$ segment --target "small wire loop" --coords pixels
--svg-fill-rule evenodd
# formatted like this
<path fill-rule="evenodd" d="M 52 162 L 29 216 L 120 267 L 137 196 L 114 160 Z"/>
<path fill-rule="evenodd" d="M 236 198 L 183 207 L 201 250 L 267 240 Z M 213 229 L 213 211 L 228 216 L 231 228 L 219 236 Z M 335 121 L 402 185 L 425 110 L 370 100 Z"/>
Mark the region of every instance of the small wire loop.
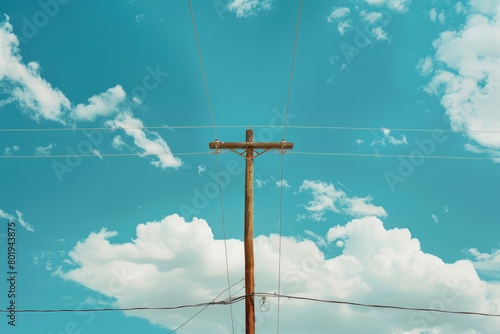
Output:
<path fill-rule="evenodd" d="M 271 306 L 271 304 L 267 301 L 266 297 L 262 297 L 261 301 L 259 303 L 259 308 L 261 312 L 265 313 L 269 311 Z"/>

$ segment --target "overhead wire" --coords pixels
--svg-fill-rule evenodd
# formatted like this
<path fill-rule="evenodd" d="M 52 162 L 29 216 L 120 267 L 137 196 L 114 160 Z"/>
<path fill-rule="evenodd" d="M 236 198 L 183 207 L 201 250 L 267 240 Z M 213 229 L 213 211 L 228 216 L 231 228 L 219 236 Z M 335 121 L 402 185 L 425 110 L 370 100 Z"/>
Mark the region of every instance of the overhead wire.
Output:
<path fill-rule="evenodd" d="M 72 131 L 89 131 L 98 130 L 103 131 L 107 130 L 111 131 L 122 130 L 155 130 L 168 129 L 173 130 L 192 129 L 223 128 L 284 128 L 284 125 L 200 125 L 193 125 L 171 126 L 163 126 L 124 127 L 115 128 L 111 127 L 82 127 L 60 128 L 6 128 L 0 129 L 0 132 L 31 132 Z M 286 128 L 293 129 L 306 129 L 329 130 L 351 130 L 374 131 L 380 131 L 384 130 L 395 131 L 418 132 L 433 132 L 468 133 L 500 133 L 500 130 L 485 130 L 473 129 L 469 130 L 461 129 L 444 129 L 436 128 L 432 129 L 428 128 L 402 128 L 380 127 L 358 127 L 336 126 L 319 126 L 297 125 L 288 125 L 287 123 Z"/>
<path fill-rule="evenodd" d="M 212 108 L 206 77 L 202 58 L 201 51 L 199 43 L 197 31 L 194 17 L 192 5 L 191 0 L 188 0 L 190 9 L 193 26 L 195 35 L 198 52 L 201 65 L 202 72 L 204 83 L 205 88 L 208 102 L 214 131 L 215 137 L 216 138 L 217 138 L 217 134 L 214 119 Z"/>
<path fill-rule="evenodd" d="M 220 198 L 220 202 L 221 212 L 224 243 L 225 260 L 227 281 L 229 298 L 231 297 L 231 290 L 228 257 L 227 244 L 225 222 L 224 216 L 223 201 L 220 167 L 219 158 L 219 153 L 216 149 L 216 154 L 218 177 L 218 181 Z M 218 141 L 216 128 L 214 118 L 208 87 L 200 48 L 196 26 L 193 11 L 191 0 L 188 0 L 196 41 L 199 56 L 203 77 L 211 118 L 216 142 Z M 234 334 L 234 321 L 232 304 L 229 304 L 230 310 L 231 326 L 233 334 Z"/>
<path fill-rule="evenodd" d="M 280 300 L 279 296 L 281 292 L 281 268 L 282 246 L 282 238 L 283 194 L 283 184 L 284 162 L 284 155 L 285 151 L 283 146 L 281 153 L 281 161 L 280 194 L 280 217 L 279 224 L 278 267 L 278 285 L 277 289 L 278 294 L 277 313 L 277 333 L 279 334 L 280 328 Z M 302 8 L 303 0 L 300 0 L 299 11 L 298 15 L 294 46 L 288 91 L 285 115 L 284 123 L 283 128 L 283 134 L 282 143 L 285 143 L 285 138 L 289 108 L 292 83 L 293 79 L 294 67 L 297 45 L 300 23 Z"/>
<path fill-rule="evenodd" d="M 408 307 L 404 306 L 362 303 L 347 301 L 322 299 L 302 296 L 286 295 L 278 295 L 274 293 L 254 293 L 253 296 L 258 297 L 273 297 L 286 298 L 292 300 L 299 300 L 327 304 L 334 304 L 377 309 L 386 309 L 406 311 L 425 312 L 430 312 L 457 315 L 492 317 L 499 318 L 500 314 L 482 312 L 466 311 L 459 311 L 430 308 Z M 168 307 L 145 307 L 123 308 L 106 308 L 84 309 L 17 309 L 12 311 L 18 313 L 53 313 L 76 312 L 97 312 L 120 311 L 133 311 L 156 310 L 174 310 L 188 308 L 204 307 L 214 305 L 225 305 L 238 303 L 246 299 L 247 295 L 244 295 L 219 301 L 215 300 L 227 290 L 227 288 L 216 297 L 209 302 L 203 303 L 183 305 Z M 7 313 L 11 312 L 10 310 L 0 309 L 0 313 Z M 245 279 L 242 279 L 231 286 L 234 286 Z"/>
<path fill-rule="evenodd" d="M 488 161 L 500 159 L 500 157 L 476 157 L 454 156 L 421 155 L 415 155 L 411 154 L 407 155 L 402 154 L 398 155 L 380 154 L 347 153 L 331 152 L 295 152 L 286 152 L 283 154 L 304 155 L 331 156 L 371 157 L 386 158 L 411 158 L 415 159 L 419 158 L 426 159 L 462 160 L 488 160 Z M 77 154 L 55 155 L 22 155 L 18 156 L 14 155 L 6 155 L 0 156 L 0 159 L 19 159 L 36 158 L 45 159 L 49 158 L 88 157 L 98 158 L 105 157 L 128 157 L 137 156 L 141 157 L 150 156 L 179 156 L 202 155 L 207 155 L 214 154 L 214 152 L 185 152 L 183 153 L 113 153 L 107 154 L 103 153 L 98 154 Z M 223 153 L 221 150 L 219 153 Z"/>
<path fill-rule="evenodd" d="M 377 157 L 404 158 L 408 158 L 437 159 L 460 160 L 491 160 L 500 159 L 500 157 L 474 157 L 452 156 L 448 156 L 426 155 L 399 155 L 377 154 L 350 153 L 323 152 L 287 152 L 287 154 L 302 155 L 308 155 L 331 156 L 342 156 L 365 157 Z"/>
<path fill-rule="evenodd" d="M 224 242 L 225 260 L 226 270 L 228 289 L 229 296 L 231 296 L 231 291 L 230 280 L 229 269 L 228 256 L 227 243 L 225 223 L 223 203 L 222 189 L 221 180 L 220 166 L 219 159 L 219 154 L 215 154 L 217 161 L 218 181 L 219 187 L 220 201 L 222 220 L 223 234 Z M 233 311 L 232 304 L 230 304 L 231 326 L 234 334 L 234 324 Z"/>
<path fill-rule="evenodd" d="M 294 47 L 292 62 L 291 72 L 290 77 L 288 93 L 287 100 L 285 116 L 284 125 L 283 136 L 283 140 L 285 139 L 285 135 L 287 122 L 287 118 L 288 114 L 291 91 L 292 82 L 294 70 L 294 65 L 296 53 L 297 43 L 299 30 L 300 22 L 302 7 L 303 0 L 300 0 L 299 12 L 296 31 Z"/>
<path fill-rule="evenodd" d="M 480 312 L 460 311 L 453 311 L 437 309 L 429 308 L 421 308 L 398 306 L 389 305 L 369 304 L 335 300 L 329 300 L 307 297 L 296 296 L 288 295 L 281 295 L 279 296 L 275 294 L 265 293 L 255 293 L 254 296 L 272 297 L 276 297 L 285 298 L 293 300 L 300 300 L 314 302 L 334 304 L 346 305 L 369 308 L 386 309 L 401 310 L 406 311 L 429 312 L 442 313 L 448 314 L 461 315 L 470 315 L 486 317 L 500 317 L 500 314 L 496 314 Z"/>
<path fill-rule="evenodd" d="M 206 309 L 211 305 L 213 305 L 212 303 L 225 292 L 229 290 L 230 288 L 231 287 L 239 283 L 245 279 L 241 279 L 241 280 L 235 283 L 224 290 L 220 293 L 214 298 L 211 301 L 208 305 L 206 305 L 200 310 L 182 324 L 177 327 L 173 330 L 168 333 L 169 334 L 176 332 L 178 330 L 187 324 L 191 321 Z M 232 303 L 229 304 L 232 305 Z"/>
<path fill-rule="evenodd" d="M 141 157 L 148 156 L 176 156 L 197 155 L 201 155 L 214 154 L 211 152 L 189 152 L 187 153 L 112 153 L 106 154 L 108 153 L 90 154 L 77 154 L 55 155 L 19 155 L 21 156 L 15 155 L 6 155 L 0 156 L 0 159 L 33 158 L 56 158 L 79 157 L 95 157 L 99 158 L 104 157 L 124 157 L 137 156 Z"/>

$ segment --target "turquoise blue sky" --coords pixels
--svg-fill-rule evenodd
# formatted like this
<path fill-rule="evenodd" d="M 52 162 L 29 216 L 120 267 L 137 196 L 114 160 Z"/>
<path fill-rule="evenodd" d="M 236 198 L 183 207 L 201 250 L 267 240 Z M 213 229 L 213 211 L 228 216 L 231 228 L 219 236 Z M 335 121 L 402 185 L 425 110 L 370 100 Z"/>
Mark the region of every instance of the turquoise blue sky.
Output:
<path fill-rule="evenodd" d="M 292 154 L 284 155 L 282 293 L 373 303 L 500 313 L 500 175 L 500 116 L 498 112 L 500 72 L 500 1 L 323 0 L 303 2 L 285 140 L 296 143 Z M 216 155 L 179 155 L 175 153 L 209 152 L 208 143 L 215 140 L 188 0 L 149 1 L 98 1 L 26 0 L 21 3 L 4 1 L 0 6 L 0 187 L 2 268 L 6 268 L 6 223 L 17 221 L 18 309 L 168 306 L 209 301 L 227 287 Z M 252 125 L 257 141 L 281 141 L 300 0 L 191 0 L 219 141 L 245 141 L 245 129 Z M 288 302 L 281 309 L 282 333 L 330 333 L 334 325 L 340 333 L 494 333 L 500 324 L 489 319 L 444 317 Z M 2 319 L 2 332 L 15 333 L 167 333 L 195 314 L 196 309 L 137 313 L 61 314 L 18 314 L 15 329 Z M 256 291 L 276 292 L 277 280 L 281 155 L 268 152 L 255 160 Z M 244 159 L 227 151 L 219 156 L 231 284 L 242 278 Z M 177 333 L 232 333 L 228 307 L 210 308 Z M 276 324 L 275 303 L 268 314 L 259 314 L 261 332 L 274 332 Z M 236 332 L 241 331 L 242 305 L 234 305 Z M 8 304 L 6 280 L 1 281 L 2 307 Z M 346 155 L 309 155 L 303 153 L 338 153 Z M 177 126 L 207 126 L 182 130 Z M 41 131 L 10 131 L 6 129 L 33 129 Z"/>

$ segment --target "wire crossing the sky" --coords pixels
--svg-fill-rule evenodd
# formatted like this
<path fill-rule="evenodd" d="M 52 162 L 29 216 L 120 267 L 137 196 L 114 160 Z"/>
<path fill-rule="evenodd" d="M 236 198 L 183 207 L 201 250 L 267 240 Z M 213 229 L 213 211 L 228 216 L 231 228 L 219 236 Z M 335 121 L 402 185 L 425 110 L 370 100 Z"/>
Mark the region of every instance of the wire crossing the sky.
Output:
<path fill-rule="evenodd" d="M 283 205 L 283 182 L 284 160 L 284 156 L 285 152 L 284 147 L 281 151 L 281 167 L 280 190 L 280 207 L 279 236 L 279 243 L 278 270 L 278 295 L 279 297 L 281 290 L 281 267 L 282 245 L 282 227 Z M 295 38 L 291 69 L 288 93 L 287 98 L 285 117 L 284 121 L 283 130 L 283 134 L 282 143 L 285 143 L 285 136 L 286 132 L 287 122 L 290 100 L 291 90 L 293 78 L 294 68 L 296 53 L 300 22 L 302 10 L 303 0 L 300 0 L 299 10 Z M 278 297 L 277 310 L 277 333 L 279 334 L 280 328 L 280 298 Z"/>
<path fill-rule="evenodd" d="M 231 290 L 229 270 L 228 257 L 226 234 L 224 214 L 223 204 L 223 200 L 220 168 L 218 151 L 216 153 L 219 190 L 220 198 L 220 202 L 222 222 L 224 242 L 225 261 L 226 269 L 227 283 L 228 287 L 229 299 L 231 296 Z M 217 140 L 217 133 L 213 113 L 207 82 L 200 48 L 196 26 L 193 11 L 191 0 L 189 0 L 189 5 L 197 46 L 203 77 L 207 98 L 212 121 L 213 128 L 216 142 Z M 231 325 L 233 334 L 234 334 L 234 321 L 232 304 L 230 304 L 230 311 Z M 204 309 L 194 315 L 195 316 L 204 310 Z"/>
<path fill-rule="evenodd" d="M 114 153 L 84 154 L 48 155 L 24 155 L 20 156 L 12 155 L 6 155 L 0 156 L 0 159 L 19 159 L 38 158 L 42 159 L 53 158 L 84 157 L 100 158 L 103 157 L 128 157 L 161 156 L 179 156 L 204 155 L 217 154 L 213 152 L 188 152 L 186 153 Z M 349 153 L 327 152 L 286 152 L 283 154 L 304 155 L 333 156 L 369 157 L 388 158 L 412 158 L 416 159 L 418 158 L 433 159 L 456 160 L 478 160 L 489 161 L 499 159 L 500 157 L 475 157 L 453 156 L 416 155 L 400 155 L 378 154 Z M 218 154 L 223 153 L 226 151 L 219 151 Z"/>
<path fill-rule="evenodd" d="M 287 123 L 287 119 L 289 107 L 289 103 L 291 92 L 292 81 L 293 77 L 294 67 L 296 52 L 297 43 L 299 30 L 300 22 L 302 7 L 303 0 L 300 0 L 299 12 L 297 26 L 295 39 L 291 70 L 289 86 L 287 100 L 285 117 L 283 129 L 283 140 L 285 140 L 285 135 Z"/>
<path fill-rule="evenodd" d="M 89 131 L 98 130 L 102 131 L 129 130 L 156 130 L 167 129 L 171 130 L 184 129 L 231 128 L 284 128 L 286 126 L 277 125 L 194 125 L 169 126 L 163 126 L 126 127 L 113 128 L 111 127 L 82 127 L 60 128 L 42 128 L 38 129 L 34 128 L 14 128 L 10 129 L 6 128 L 0 129 L 0 132 L 31 132 L 72 131 Z M 453 133 L 500 133 L 500 130 L 490 129 L 483 130 L 477 129 L 466 130 L 464 129 L 443 129 L 437 128 L 433 129 L 427 128 L 402 128 L 380 127 L 359 127 L 337 126 L 292 125 L 287 125 L 286 128 L 293 129 L 305 129 L 328 130 L 349 130 L 372 131 L 380 131 L 384 130 L 414 132 L 430 132 L 439 131 Z"/>
<path fill-rule="evenodd" d="M 245 279 L 244 278 L 230 286 L 217 295 L 214 299 L 212 299 L 210 303 L 204 307 L 199 311 L 196 313 L 182 324 L 180 325 L 176 328 L 168 333 L 169 334 L 176 332 L 178 330 L 194 319 L 197 316 L 207 308 L 213 304 L 217 298 L 221 296 L 224 292 L 228 291 L 232 287 L 237 284 L 243 281 Z M 234 324 L 233 326 L 233 332 L 234 330 Z M 230 297 L 231 299 L 231 295 L 230 293 Z M 230 304 L 231 306 L 233 305 L 231 304 Z"/>
<path fill-rule="evenodd" d="M 222 220 L 223 233 L 224 243 L 225 259 L 227 279 L 229 294 L 231 296 L 230 277 L 229 272 L 228 256 L 227 243 L 225 223 L 223 201 L 221 179 L 219 156 L 220 155 L 216 154 L 217 163 L 218 179 L 219 191 L 220 197 L 220 201 Z M 234 332 L 234 321 L 232 304 L 230 304 L 231 323 L 233 334 Z"/>
<path fill-rule="evenodd" d="M 299 300 L 327 304 L 335 304 L 377 309 L 388 309 L 404 311 L 430 312 L 456 315 L 488 317 L 500 318 L 500 314 L 487 313 L 483 312 L 446 310 L 430 308 L 425 308 L 409 307 L 392 305 L 374 304 L 360 303 L 348 301 L 319 299 L 310 297 L 287 295 L 278 295 L 274 293 L 254 293 L 253 296 L 266 298 L 273 297 L 286 298 L 292 300 Z M 175 310 L 179 309 L 203 307 L 213 305 L 219 305 L 236 304 L 246 299 L 247 295 L 244 295 L 220 301 L 215 301 L 219 296 L 227 290 L 227 288 L 210 302 L 175 306 L 171 307 L 146 307 L 124 308 L 111 308 L 89 309 L 54 309 L 50 310 L 36 309 L 15 310 L 16 313 L 54 313 L 77 312 L 97 312 L 120 311 L 163 310 Z M 0 309 L 0 313 L 7 313 L 11 311 Z M 233 286 L 244 280 L 242 279 Z"/>
<path fill-rule="evenodd" d="M 188 0 L 193 24 L 196 41 L 202 71 L 204 83 L 205 88 L 209 106 L 215 137 L 217 140 L 217 134 L 214 119 L 210 97 L 206 79 L 204 67 L 198 37 L 193 11 L 191 0 Z"/>

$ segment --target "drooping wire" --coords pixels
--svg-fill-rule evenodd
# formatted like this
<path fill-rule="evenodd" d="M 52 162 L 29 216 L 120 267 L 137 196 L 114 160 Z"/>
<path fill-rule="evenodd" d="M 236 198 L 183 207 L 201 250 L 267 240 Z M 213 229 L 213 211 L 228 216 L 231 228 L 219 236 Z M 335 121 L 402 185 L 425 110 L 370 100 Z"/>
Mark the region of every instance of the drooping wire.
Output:
<path fill-rule="evenodd" d="M 295 40 L 293 55 L 291 71 L 289 86 L 287 101 L 286 108 L 283 133 L 283 139 L 285 139 L 286 126 L 287 122 L 287 118 L 289 107 L 289 103 L 291 91 L 292 82 L 293 76 L 294 66 L 296 51 L 298 37 L 300 22 L 301 15 L 302 5 L 303 0 L 300 0 L 300 4 L 299 11 L 297 26 Z"/>
<path fill-rule="evenodd" d="M 108 154 L 104 153 L 94 154 L 79 154 L 53 155 L 22 155 L 24 156 L 8 155 L 0 156 L 0 158 L 8 159 L 25 158 L 55 158 L 80 157 L 95 157 L 99 158 L 104 157 L 124 157 L 137 156 L 141 157 L 148 156 L 172 156 L 195 155 L 203 155 L 212 154 L 212 152 L 190 152 L 188 153 L 116 153 L 112 153 Z"/>
<path fill-rule="evenodd" d="M 280 193 L 280 212 L 279 233 L 279 237 L 278 254 L 279 252 L 278 261 L 278 295 L 279 297 L 281 290 L 281 263 L 282 241 L 282 221 L 283 199 L 283 172 L 284 150 L 283 146 L 281 153 L 281 170 Z M 283 135 L 282 142 L 285 143 L 285 138 L 289 106 L 293 76 L 297 44 L 300 24 L 301 15 L 303 0 L 300 0 L 299 11 L 293 52 L 292 63 L 286 107 L 285 117 L 283 129 Z M 277 333 L 279 334 L 280 324 L 280 298 L 278 297 L 277 314 Z"/>
<path fill-rule="evenodd" d="M 417 159 L 420 158 L 454 160 L 490 160 L 500 159 L 500 157 L 474 157 L 452 156 L 415 155 L 399 155 L 377 154 L 347 153 L 325 152 L 295 152 L 287 152 L 287 154 L 302 155 L 336 156 L 367 157 L 376 157 L 381 158 L 385 157 L 390 158 L 413 158 Z M 44 158 L 65 158 L 74 156 L 83 157 L 91 157 L 95 158 L 106 157 L 128 157 L 137 156 L 141 157 L 148 156 L 166 156 L 170 155 L 174 156 L 203 155 L 213 154 L 213 152 L 194 152 L 190 153 L 142 153 L 128 153 L 106 154 L 86 154 L 82 155 L 78 154 L 73 155 L 69 154 L 63 155 L 29 155 L 19 156 L 11 155 L 5 156 L 0 156 L 0 159 L 5 159 Z"/>
<path fill-rule="evenodd" d="M 178 330 L 184 326 L 192 320 L 207 308 L 214 303 L 216 299 L 231 288 L 231 286 L 230 286 L 224 290 L 220 293 L 207 305 L 196 313 L 182 324 L 173 330 L 168 333 L 169 334 L 176 332 Z M 234 285 L 235 285 L 241 282 L 244 279 L 241 279 L 241 280 L 235 283 Z M 231 296 L 230 293 L 229 296 Z M 232 305 L 232 303 L 229 304 Z"/>
<path fill-rule="evenodd" d="M 445 156 L 423 155 L 399 155 L 377 154 L 348 153 L 323 152 L 290 152 L 287 154 L 302 155 L 310 155 L 333 156 L 342 156 L 365 157 L 377 157 L 382 158 L 380 157 L 401 158 L 421 158 L 438 159 L 461 160 L 491 160 L 500 159 L 500 157 L 473 157 L 451 156 Z"/>
<path fill-rule="evenodd" d="M 215 139 L 217 142 L 217 133 L 213 113 L 209 92 L 205 72 L 199 42 L 195 21 L 193 11 L 191 0 L 188 0 L 193 24 L 199 57 L 203 76 L 204 84 L 206 92 L 209 108 L 211 116 Z M 225 226 L 224 214 L 223 205 L 222 190 L 220 172 L 219 155 L 216 151 L 217 161 L 218 177 L 220 197 L 221 210 L 223 230 L 224 242 L 225 257 L 226 267 L 227 281 L 229 293 L 229 296 L 231 296 L 231 290 L 228 261 L 227 244 Z M 231 324 L 233 334 L 234 334 L 234 320 L 233 313 L 232 304 L 230 304 L 230 308 Z"/>
<path fill-rule="evenodd" d="M 487 317 L 500 317 L 500 314 L 466 311 L 452 311 L 428 308 L 420 308 L 397 306 L 391 305 L 369 304 L 346 301 L 320 299 L 300 296 L 284 295 L 277 295 L 273 293 L 254 293 L 253 296 L 260 297 L 274 297 L 285 298 L 293 300 L 300 300 L 320 303 L 346 305 L 359 307 L 385 309 L 389 309 L 406 311 L 429 312 L 441 313 L 459 315 L 467 315 Z M 248 295 L 244 295 L 216 302 L 215 300 L 227 290 L 227 288 L 211 301 L 211 302 L 188 305 L 184 305 L 172 307 L 147 307 L 125 308 L 112 308 L 90 309 L 71 309 L 37 310 L 15 310 L 16 313 L 51 313 L 74 312 L 93 312 L 116 311 L 128 311 L 151 310 L 174 310 L 186 308 L 193 308 L 205 306 L 234 304 L 245 300 Z M 8 313 L 12 311 L 3 309 L 0 309 L 0 313 Z M 244 278 L 233 284 L 233 286 L 244 280 Z"/>
<path fill-rule="evenodd" d="M 172 130 L 181 129 L 200 129 L 213 128 L 213 125 L 197 125 L 169 126 L 163 126 L 124 127 L 117 128 L 103 127 L 87 127 L 81 128 L 77 127 L 67 128 L 42 128 L 38 129 L 34 128 L 14 128 L 10 129 L 6 128 L 0 129 L 0 132 L 39 132 L 62 131 L 78 131 L 107 130 L 111 131 L 120 130 L 153 130 L 168 129 Z M 500 133 L 500 130 L 478 130 L 473 129 L 469 130 L 455 129 L 439 129 L 407 128 L 365 127 L 328 126 L 314 126 L 286 125 L 287 128 L 300 129 L 333 130 L 352 130 L 375 131 L 387 130 L 392 131 L 421 132 L 437 132 L 435 131 L 453 133 Z M 285 128 L 281 125 L 216 125 L 215 128 Z"/>
<path fill-rule="evenodd" d="M 277 293 L 278 297 L 277 310 L 277 333 L 279 333 L 280 323 L 280 304 L 281 282 L 281 264 L 282 242 L 282 222 L 283 200 L 283 182 L 284 152 L 284 148 L 281 153 L 281 175 L 280 180 L 281 178 L 280 185 L 280 212 L 279 231 L 278 262 L 278 289 Z"/>
<path fill-rule="evenodd" d="M 226 272 L 227 276 L 228 292 L 229 296 L 231 296 L 231 292 L 230 279 L 229 270 L 228 257 L 227 244 L 225 224 L 224 213 L 223 202 L 222 191 L 221 178 L 219 158 L 219 154 L 216 152 L 217 161 L 218 179 L 219 187 L 220 201 L 222 221 L 223 232 L 224 244 L 225 256 Z M 233 334 L 234 332 L 234 321 L 232 304 L 230 304 L 231 326 Z"/>
<path fill-rule="evenodd" d="M 478 312 L 462 311 L 451 311 L 438 309 L 426 308 L 418 308 L 398 306 L 388 305 L 368 304 L 345 301 L 332 300 L 328 300 L 306 297 L 286 295 L 278 295 L 267 293 L 255 293 L 254 296 L 276 297 L 297 300 L 309 301 L 313 302 L 334 304 L 347 305 L 361 307 L 371 308 L 388 309 L 408 311 L 427 312 L 443 313 L 447 314 L 462 315 L 470 315 L 486 317 L 500 317 L 500 314 L 495 314 Z"/>
<path fill-rule="evenodd" d="M 213 126 L 215 137 L 217 140 L 217 134 L 214 119 L 211 103 L 210 98 L 204 67 L 199 42 L 195 22 L 191 0 L 188 0 L 189 2 L 190 9 L 194 30 L 196 40 L 201 66 L 204 82 L 204 84 L 208 101 L 209 107 L 210 112 Z"/>

